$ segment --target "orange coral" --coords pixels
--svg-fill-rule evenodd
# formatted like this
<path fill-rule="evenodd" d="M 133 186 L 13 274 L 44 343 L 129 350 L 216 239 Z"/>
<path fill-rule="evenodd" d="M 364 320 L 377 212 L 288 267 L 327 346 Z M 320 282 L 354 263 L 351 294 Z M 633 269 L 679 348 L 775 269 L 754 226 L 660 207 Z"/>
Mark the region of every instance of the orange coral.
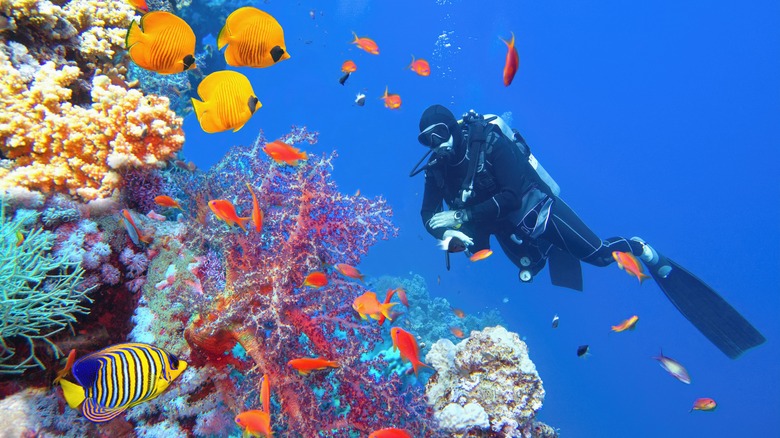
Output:
<path fill-rule="evenodd" d="M 66 66 L 59 69 L 52 63 L 43 64 L 29 85 L 20 72 L 15 69 L 6 55 L 0 52 L 0 152 L 11 161 L 0 168 L 0 191 L 17 185 L 38 191 L 67 193 L 86 201 L 111 196 L 121 183 L 120 171 L 131 166 L 161 166 L 183 146 L 182 119 L 169 109 L 167 97 L 145 96 L 140 92 L 112 85 L 109 77 L 98 75 L 92 80 L 91 107 L 81 107 L 70 103 L 71 91 L 69 87 L 80 75 L 78 68 Z"/>

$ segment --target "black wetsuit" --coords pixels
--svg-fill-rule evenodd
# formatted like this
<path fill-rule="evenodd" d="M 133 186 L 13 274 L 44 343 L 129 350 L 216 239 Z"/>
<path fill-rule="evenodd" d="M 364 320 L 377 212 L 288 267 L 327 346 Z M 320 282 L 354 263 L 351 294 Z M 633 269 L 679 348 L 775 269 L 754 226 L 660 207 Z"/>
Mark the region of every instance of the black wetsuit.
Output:
<path fill-rule="evenodd" d="M 460 193 L 463 182 L 467 177 L 469 160 L 475 159 L 469 145 L 459 145 L 450 159 L 440 159 L 426 169 L 425 188 L 421 216 L 428 233 L 441 240 L 447 228 L 431 229 L 428 223 L 432 216 L 443 210 L 442 201 L 446 202 L 450 209 L 465 209 L 470 220 L 462 224 L 459 230 L 473 239 L 474 245 L 468 248 L 470 254 L 489 247 L 489 236 L 495 235 L 504 252 L 515 265 L 522 268 L 520 260 L 525 255 L 534 260 L 543 259 L 554 245 L 583 261 L 598 266 L 606 266 L 613 262 L 612 251 L 630 252 L 637 256 L 642 254 L 643 246 L 638 242 L 619 237 L 602 240 L 582 221 L 566 203 L 554 195 L 533 169 L 514 142 L 501 134 L 485 148 L 484 164 L 476 175 L 472 197 L 461 203 Z M 549 207 L 549 214 L 539 227 L 534 227 L 538 215 L 545 207 Z M 536 274 L 544 265 L 543 260 L 532 273 Z M 501 133 L 497 126 L 492 132 Z"/>

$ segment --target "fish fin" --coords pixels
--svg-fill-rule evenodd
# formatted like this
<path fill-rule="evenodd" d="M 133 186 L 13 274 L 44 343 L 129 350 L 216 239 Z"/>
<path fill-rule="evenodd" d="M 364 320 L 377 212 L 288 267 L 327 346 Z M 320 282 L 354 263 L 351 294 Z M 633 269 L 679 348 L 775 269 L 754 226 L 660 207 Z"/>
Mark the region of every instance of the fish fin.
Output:
<path fill-rule="evenodd" d="M 61 379 L 59 382 L 62 388 L 65 399 L 69 406 L 74 409 L 77 409 L 80 404 L 84 401 L 86 397 L 86 393 L 84 388 L 74 383 L 64 379 Z"/>
<path fill-rule="evenodd" d="M 107 409 L 96 403 L 92 398 L 88 398 L 82 406 L 82 413 L 87 419 L 95 423 L 100 423 L 109 421 L 115 418 L 124 412 L 128 408 L 124 406 L 119 408 Z"/>
<path fill-rule="evenodd" d="M 222 28 L 218 34 L 217 41 L 218 50 L 221 50 L 225 45 L 229 44 L 230 33 L 227 22 Z"/>
<path fill-rule="evenodd" d="M 637 277 L 641 286 L 642 282 L 643 284 L 643 281 L 648 279 L 652 277 L 640 272 L 637 276 Z"/>
<path fill-rule="evenodd" d="M 125 42 L 125 47 L 128 49 L 132 48 L 135 44 L 139 42 L 144 40 L 146 36 L 143 33 L 137 21 L 132 21 L 126 35 Z"/>
<path fill-rule="evenodd" d="M 245 225 L 249 222 L 251 218 L 247 217 L 239 217 L 238 219 L 237 225 L 245 232 L 247 232 L 246 226 Z"/>
<path fill-rule="evenodd" d="M 352 44 L 357 43 L 359 40 L 359 38 L 357 34 L 353 31 L 352 32 L 352 33 L 354 37 L 353 41 L 351 41 Z"/>
<path fill-rule="evenodd" d="M 361 317 L 363 320 L 367 320 L 368 319 L 367 315 L 363 313 L 359 313 Z"/>
<path fill-rule="evenodd" d="M 299 369 L 298 371 L 300 375 L 304 375 L 305 376 L 311 373 L 311 370 L 307 370 Z"/>

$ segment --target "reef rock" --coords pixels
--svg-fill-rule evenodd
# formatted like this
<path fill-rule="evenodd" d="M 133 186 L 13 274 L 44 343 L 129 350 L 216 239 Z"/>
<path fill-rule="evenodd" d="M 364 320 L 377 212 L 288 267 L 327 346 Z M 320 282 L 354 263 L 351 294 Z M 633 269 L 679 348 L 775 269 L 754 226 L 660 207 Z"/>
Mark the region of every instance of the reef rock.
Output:
<path fill-rule="evenodd" d="M 545 392 L 535 366 L 529 357 L 527 345 L 517 335 L 500 326 L 472 332 L 470 336 L 456 345 L 446 338 L 437 341 L 426 356 L 426 361 L 436 370 L 436 374 L 427 382 L 426 391 L 429 404 L 433 407 L 439 425 L 453 436 L 514 437 L 553 437 L 557 435 L 552 428 L 534 420 L 536 413 L 542 406 Z"/>

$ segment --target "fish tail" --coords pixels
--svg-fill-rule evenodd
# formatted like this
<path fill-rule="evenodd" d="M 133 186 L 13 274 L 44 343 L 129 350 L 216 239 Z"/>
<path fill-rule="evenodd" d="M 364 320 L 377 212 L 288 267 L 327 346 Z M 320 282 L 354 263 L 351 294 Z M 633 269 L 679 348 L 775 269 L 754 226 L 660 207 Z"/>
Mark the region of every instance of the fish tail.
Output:
<path fill-rule="evenodd" d="M 135 44 L 139 42 L 143 39 L 144 35 L 137 21 L 132 21 L 126 35 L 125 42 L 125 47 L 128 49 L 132 47 Z"/>
<path fill-rule="evenodd" d="M 59 382 L 62 387 L 64 396 L 68 404 L 71 408 L 76 409 L 85 400 L 86 396 L 84 388 L 76 384 L 62 378 Z"/>
<path fill-rule="evenodd" d="M 509 32 L 511 33 L 511 39 L 509 44 L 508 44 L 510 48 L 514 48 L 515 42 L 515 37 L 513 32 Z"/>
<path fill-rule="evenodd" d="M 390 313 L 390 309 L 398 303 L 393 302 L 391 303 L 382 304 L 380 305 L 381 313 L 382 315 L 389 320 L 392 321 L 393 319 Z"/>
<path fill-rule="evenodd" d="M 650 276 L 640 272 L 637 276 L 637 277 L 641 286 L 644 280 L 646 280 L 650 278 Z"/>
<path fill-rule="evenodd" d="M 416 377 L 417 375 L 420 367 L 433 368 L 417 359 L 412 361 L 411 362 Z"/>
<path fill-rule="evenodd" d="M 350 43 L 357 43 L 359 40 L 359 38 L 357 34 L 353 31 L 352 30 L 353 37 L 354 35 L 354 40 Z"/>
<path fill-rule="evenodd" d="M 411 69 L 414 64 L 415 60 L 415 59 L 414 55 L 410 55 L 412 56 L 412 60 L 410 64 L 407 68 L 407 69 Z"/>
<path fill-rule="evenodd" d="M 245 232 L 247 232 L 247 230 L 245 226 L 251 219 L 250 217 L 239 217 L 237 223 L 238 226 Z"/>

